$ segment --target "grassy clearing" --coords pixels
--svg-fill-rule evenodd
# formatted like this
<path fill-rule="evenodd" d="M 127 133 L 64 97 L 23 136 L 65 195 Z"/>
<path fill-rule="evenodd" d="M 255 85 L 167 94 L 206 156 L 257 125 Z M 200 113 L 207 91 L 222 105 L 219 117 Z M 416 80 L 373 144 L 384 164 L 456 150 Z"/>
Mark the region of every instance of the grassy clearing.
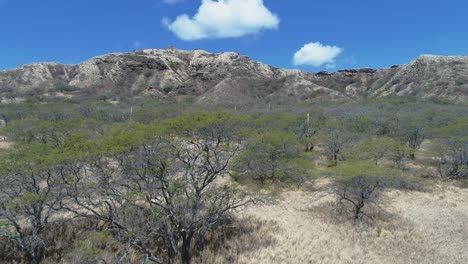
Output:
<path fill-rule="evenodd" d="M 393 190 L 385 193 L 384 198 L 386 202 L 384 207 L 370 209 L 376 217 L 376 222 L 371 225 L 354 226 L 349 222 L 340 222 L 333 216 L 334 198 L 328 191 L 327 182 L 318 181 L 318 191 L 288 191 L 283 193 L 281 199 L 276 203 L 251 208 L 240 216 L 247 218 L 254 225 L 259 222 L 268 223 L 247 236 L 241 236 L 229 241 L 222 250 L 215 253 L 205 253 L 206 263 L 467 263 L 468 253 L 464 247 L 468 238 L 468 231 L 465 220 L 468 216 L 468 191 L 454 187 L 440 186 L 432 193 L 397 191 Z M 266 238 L 270 243 L 255 243 Z M 246 245 L 249 250 L 242 250 Z"/>

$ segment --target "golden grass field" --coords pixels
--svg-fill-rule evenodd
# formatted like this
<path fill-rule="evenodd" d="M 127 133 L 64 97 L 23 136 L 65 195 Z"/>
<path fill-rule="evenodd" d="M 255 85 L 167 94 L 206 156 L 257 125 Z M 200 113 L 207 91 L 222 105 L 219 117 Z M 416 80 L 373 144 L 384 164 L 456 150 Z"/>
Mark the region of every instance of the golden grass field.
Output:
<path fill-rule="evenodd" d="M 435 264 L 468 263 L 468 189 L 460 188 L 449 182 L 435 183 L 428 192 L 389 190 L 383 194 L 377 206 L 366 208 L 375 218 L 373 222 L 355 226 L 351 220 L 341 221 L 334 212 L 336 208 L 336 197 L 332 191 L 332 182 L 323 178 L 315 181 L 312 188 L 284 191 L 275 202 L 251 207 L 240 216 L 250 228 L 247 232 L 228 241 L 226 246 L 218 252 L 205 254 L 200 263 L 258 263 L 273 264 L 314 263 L 393 264 L 397 263 L 406 264 Z M 430 150 L 430 142 L 425 141 L 417 154 L 417 161 L 413 167 L 419 167 L 423 164 L 429 164 L 432 154 Z"/>
<path fill-rule="evenodd" d="M 333 215 L 334 196 L 329 192 L 327 183 L 322 179 L 317 190 L 313 191 L 301 190 L 284 192 L 276 202 L 250 208 L 240 216 L 251 226 L 246 233 L 232 238 L 228 241 L 226 246 L 215 253 L 206 253 L 199 262 L 204 263 L 352 263 L 438 263 L 442 264 L 453 263 L 468 263 L 468 189 L 462 189 L 444 184 L 436 186 L 432 192 L 424 192 L 389 191 L 385 193 L 379 207 L 369 208 L 376 217 L 374 223 L 357 226 L 348 221 L 338 221 Z"/>

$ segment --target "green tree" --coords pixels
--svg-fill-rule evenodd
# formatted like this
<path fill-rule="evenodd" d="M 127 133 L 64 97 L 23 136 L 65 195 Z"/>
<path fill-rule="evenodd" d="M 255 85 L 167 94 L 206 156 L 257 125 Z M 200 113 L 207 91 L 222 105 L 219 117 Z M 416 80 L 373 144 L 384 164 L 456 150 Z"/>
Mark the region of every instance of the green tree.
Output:
<path fill-rule="evenodd" d="M 243 117 L 225 112 L 204 113 L 203 112 L 167 120 L 165 124 L 166 130 L 168 134 L 183 136 L 187 138 L 201 138 L 212 141 L 215 141 L 219 143 L 229 143 L 235 140 L 240 140 L 239 136 L 239 131 L 244 121 Z"/>
<path fill-rule="evenodd" d="M 396 146 L 401 145 L 400 141 L 392 138 L 386 137 L 378 137 L 376 138 L 369 138 L 357 143 L 350 148 L 346 151 L 345 155 L 351 159 L 371 160 L 375 162 L 376 165 L 378 165 L 379 161 L 385 158 L 389 159 L 393 158 L 398 147 Z"/>
<path fill-rule="evenodd" d="M 288 177 L 288 164 L 294 159 L 298 158 L 300 152 L 296 138 L 290 133 L 279 131 L 275 131 L 269 133 L 257 135 L 248 144 L 244 152 L 237 159 L 234 169 L 238 178 L 241 179 L 251 179 L 256 180 L 263 184 L 268 181 L 274 182 L 278 182 Z"/>

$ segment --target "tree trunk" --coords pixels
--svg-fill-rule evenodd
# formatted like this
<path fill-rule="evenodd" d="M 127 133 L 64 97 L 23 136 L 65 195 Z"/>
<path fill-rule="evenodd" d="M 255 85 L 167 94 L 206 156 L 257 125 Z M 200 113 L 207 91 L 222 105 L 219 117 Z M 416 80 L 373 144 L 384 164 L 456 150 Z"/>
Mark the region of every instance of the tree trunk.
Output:
<path fill-rule="evenodd" d="M 32 249 L 28 257 L 30 263 L 33 264 L 37 264 L 41 263 L 41 262 L 43 258 L 43 251 L 45 251 L 41 248 L 36 248 Z"/>
<path fill-rule="evenodd" d="M 181 253 L 182 263 L 185 264 L 190 264 L 191 260 L 190 247 L 190 242 L 189 242 L 186 240 L 184 240 L 182 246 Z"/>
<path fill-rule="evenodd" d="M 360 221 L 361 217 L 361 207 L 357 206 L 359 207 L 355 207 L 355 211 L 354 222 L 356 223 Z"/>
<path fill-rule="evenodd" d="M 26 241 L 25 240 L 25 245 L 26 255 L 29 261 L 29 263 L 34 264 L 39 264 L 43 259 L 45 251 L 45 244 L 43 240 L 38 236 L 33 235 L 33 236 L 28 237 Z"/>
<path fill-rule="evenodd" d="M 191 250 L 190 250 L 192 239 L 194 234 L 193 231 L 186 234 L 183 237 L 181 251 L 181 255 L 182 263 L 185 264 L 190 264 L 191 260 Z"/>
<path fill-rule="evenodd" d="M 314 144 L 310 143 L 306 143 L 305 148 L 305 152 L 312 152 L 314 149 Z"/>

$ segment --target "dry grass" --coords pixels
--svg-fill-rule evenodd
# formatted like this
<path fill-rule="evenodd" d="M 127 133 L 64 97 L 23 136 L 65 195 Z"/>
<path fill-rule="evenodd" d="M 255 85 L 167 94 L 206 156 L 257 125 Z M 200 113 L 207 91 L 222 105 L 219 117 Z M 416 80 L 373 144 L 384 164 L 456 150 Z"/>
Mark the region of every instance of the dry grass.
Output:
<path fill-rule="evenodd" d="M 342 221 L 333 213 L 336 203 L 334 195 L 330 194 L 331 182 L 321 179 L 313 187 L 306 190 L 287 191 L 281 194 L 271 203 L 253 206 L 242 212 L 237 213 L 236 218 L 226 229 L 220 230 L 208 239 L 209 243 L 205 251 L 200 255 L 194 257 L 194 264 L 251 263 L 279 264 L 294 263 L 421 263 L 468 263 L 468 253 L 466 246 L 468 239 L 468 189 L 463 189 L 445 184 L 436 186 L 432 192 L 387 191 L 383 195 L 379 206 L 371 206 L 365 210 L 375 218 L 372 224 L 355 225 L 350 221 Z M 60 263 L 100 263 L 102 259 L 109 263 L 117 263 L 123 256 L 125 263 L 141 263 L 141 256 L 132 251 L 124 258 L 123 248 L 105 237 L 97 239 L 92 234 L 80 236 L 80 242 L 72 246 Z M 69 233 L 67 230 L 59 233 Z"/>
<path fill-rule="evenodd" d="M 468 240 L 468 190 L 451 187 L 440 187 L 431 193 L 393 191 L 387 192 L 384 196 L 385 203 L 379 208 L 369 208 L 376 219 L 373 225 L 354 226 L 351 222 L 339 222 L 333 217 L 334 197 L 328 194 L 326 185 L 320 190 L 311 192 L 299 191 L 287 191 L 277 203 L 250 208 L 240 216 L 250 220 L 254 228 L 248 232 L 229 239 L 224 247 L 205 254 L 204 263 L 468 263 L 468 252 L 465 247 Z"/>
<path fill-rule="evenodd" d="M 334 209 L 336 208 L 335 196 L 331 192 L 332 182 L 322 179 L 306 189 L 276 193 L 276 188 L 272 192 L 276 194 L 267 204 L 253 206 L 242 212 L 236 214 L 237 219 L 227 229 L 221 230 L 210 238 L 207 248 L 201 255 L 194 257 L 194 263 L 199 264 L 212 263 L 216 264 L 229 263 L 285 264 L 290 263 L 348 263 L 391 264 L 432 263 L 437 264 L 468 263 L 468 190 L 452 186 L 448 182 L 434 186 L 433 192 L 399 191 L 395 190 L 384 192 L 379 205 L 365 208 L 375 219 L 371 224 L 353 225 L 352 221 L 344 221 L 336 216 Z M 65 255 L 57 258 L 62 259 L 61 263 L 102 263 L 102 259 L 109 263 L 115 263 L 125 255 L 122 248 L 115 243 L 93 237 L 92 233 L 79 235 L 64 226 L 60 234 L 69 234 L 74 237 L 66 240 L 81 241 L 74 245 L 61 245 L 59 239 L 52 239 L 58 243 L 53 245 L 56 249 L 53 254 L 65 254 L 60 252 L 66 247 Z M 130 251 L 123 263 L 141 263 L 141 256 Z M 423 146 L 419 159 L 424 161 L 431 157 L 427 146 Z"/>

